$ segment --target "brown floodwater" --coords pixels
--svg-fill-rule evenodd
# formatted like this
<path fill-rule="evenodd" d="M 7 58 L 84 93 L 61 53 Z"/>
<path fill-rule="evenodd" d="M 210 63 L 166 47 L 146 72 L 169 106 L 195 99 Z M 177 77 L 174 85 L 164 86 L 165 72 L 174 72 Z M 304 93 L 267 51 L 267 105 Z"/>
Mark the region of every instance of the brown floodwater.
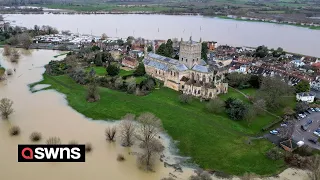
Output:
<path fill-rule="evenodd" d="M 36 93 L 31 93 L 27 85 L 42 79 L 42 75 L 45 70 L 43 66 L 53 59 L 59 59 L 52 56 L 59 54 L 59 51 L 43 50 L 35 50 L 24 52 L 21 50 L 23 54 L 17 64 L 13 64 L 0 54 L 0 64 L 7 68 L 15 68 L 16 72 L 5 81 L 0 82 L 0 98 L 8 97 L 14 101 L 13 107 L 15 111 L 10 117 L 8 121 L 0 119 L 0 180 L 16 180 L 20 179 L 31 180 L 55 180 L 59 179 L 96 180 L 104 179 L 113 180 L 159 180 L 163 177 L 167 177 L 170 172 L 174 173 L 180 179 L 186 179 L 192 173 L 191 169 L 184 168 L 184 173 L 173 172 L 173 169 L 164 167 L 162 162 L 157 159 L 155 168 L 155 172 L 148 173 L 138 169 L 136 163 L 136 157 L 127 153 L 139 150 L 135 147 L 131 148 L 125 148 L 116 143 L 108 143 L 105 139 L 104 132 L 106 127 L 115 124 L 102 121 L 93 121 L 80 114 L 67 105 L 64 95 L 52 90 L 41 91 Z M 80 143 L 91 143 L 93 147 L 93 151 L 87 155 L 85 163 L 17 163 L 17 148 L 18 144 L 30 144 L 29 134 L 36 131 L 40 132 L 43 138 L 40 143 L 44 143 L 49 137 L 56 136 L 60 138 L 63 143 L 67 143 L 73 139 Z M 10 137 L 8 131 L 11 126 L 19 126 L 21 130 L 21 134 L 16 137 Z M 119 153 L 123 154 L 127 160 L 119 163 L 116 159 Z M 168 145 L 169 140 L 165 138 L 164 142 Z M 166 155 L 169 154 L 167 149 Z"/>

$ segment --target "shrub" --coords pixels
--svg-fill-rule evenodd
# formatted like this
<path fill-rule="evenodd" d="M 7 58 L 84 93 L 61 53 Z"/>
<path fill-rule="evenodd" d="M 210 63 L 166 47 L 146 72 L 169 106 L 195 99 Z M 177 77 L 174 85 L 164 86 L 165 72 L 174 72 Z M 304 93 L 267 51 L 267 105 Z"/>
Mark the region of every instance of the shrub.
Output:
<path fill-rule="evenodd" d="M 240 120 L 244 119 L 247 112 L 248 108 L 241 100 L 237 99 L 234 100 L 228 104 L 227 113 L 231 119 L 236 120 Z"/>
<path fill-rule="evenodd" d="M 124 161 L 125 159 L 123 155 L 122 154 L 118 154 L 117 159 L 117 161 Z"/>
<path fill-rule="evenodd" d="M 182 94 L 180 95 L 179 96 L 179 101 L 180 103 L 184 103 L 188 104 L 192 102 L 192 96 L 187 94 Z"/>
<path fill-rule="evenodd" d="M 41 133 L 37 132 L 33 132 L 30 136 L 31 141 L 36 142 L 41 140 Z"/>
<path fill-rule="evenodd" d="M 115 140 L 116 131 L 117 131 L 116 127 L 108 127 L 105 132 L 107 140 L 110 142 L 116 141 Z"/>
<path fill-rule="evenodd" d="M 14 126 L 9 129 L 9 134 L 12 136 L 16 136 L 20 134 L 20 128 L 18 126 Z"/>
<path fill-rule="evenodd" d="M 6 72 L 8 76 L 11 76 L 13 73 L 14 72 L 10 69 L 9 68 Z"/>
<path fill-rule="evenodd" d="M 304 145 L 300 147 L 295 150 L 294 153 L 299 154 L 301 156 L 312 156 L 313 154 L 313 150 L 310 146 L 306 145 Z"/>
<path fill-rule="evenodd" d="M 282 158 L 283 158 L 284 154 L 283 153 L 279 148 L 275 147 L 271 149 L 266 153 L 266 156 L 270 159 L 274 160 L 278 160 Z"/>
<path fill-rule="evenodd" d="M 206 104 L 206 108 L 209 112 L 216 113 L 220 113 L 224 111 L 225 110 L 224 106 L 225 108 L 225 104 L 224 101 L 223 101 L 218 98 L 214 98 L 216 99 L 212 99 Z"/>
<path fill-rule="evenodd" d="M 119 67 L 118 67 L 115 65 L 111 65 L 113 64 L 109 65 L 106 69 L 107 73 L 109 74 L 107 75 L 114 76 L 118 75 L 120 71 Z"/>
<path fill-rule="evenodd" d="M 304 169 L 308 168 L 311 163 L 311 159 L 308 157 L 303 157 L 297 154 L 289 153 L 288 152 L 285 156 L 285 162 L 289 165 L 293 167 Z"/>
<path fill-rule="evenodd" d="M 92 150 L 92 145 L 89 143 L 88 142 L 85 146 L 85 151 L 87 152 L 91 152 Z"/>
<path fill-rule="evenodd" d="M 138 67 L 137 68 L 134 72 L 134 74 L 133 72 L 134 76 L 144 76 L 146 74 L 144 64 L 143 63 L 139 63 Z"/>
<path fill-rule="evenodd" d="M 13 103 L 13 101 L 7 98 L 2 98 L 0 101 L 0 110 L 1 114 L 4 119 L 8 119 L 9 115 L 13 113 L 14 111 L 12 107 Z"/>
<path fill-rule="evenodd" d="M 49 145 L 57 145 L 61 144 L 61 141 L 59 137 L 51 137 L 45 142 Z"/>
<path fill-rule="evenodd" d="M 84 70 L 80 69 L 79 70 L 75 70 L 70 73 L 69 76 L 77 83 L 84 85 L 88 83 L 88 81 L 86 77 L 87 77 L 87 73 Z"/>

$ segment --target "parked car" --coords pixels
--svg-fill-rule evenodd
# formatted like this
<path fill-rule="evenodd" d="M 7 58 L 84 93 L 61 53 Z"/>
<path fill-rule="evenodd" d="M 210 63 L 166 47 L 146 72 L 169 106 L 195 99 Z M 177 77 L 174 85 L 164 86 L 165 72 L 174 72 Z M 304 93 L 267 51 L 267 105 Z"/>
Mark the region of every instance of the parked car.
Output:
<path fill-rule="evenodd" d="M 271 129 L 270 134 L 277 135 L 279 132 L 276 130 L 272 130 Z"/>
<path fill-rule="evenodd" d="M 306 112 L 302 113 L 305 115 L 306 118 L 308 114 Z"/>
<path fill-rule="evenodd" d="M 316 108 L 314 109 L 318 112 L 320 112 L 320 108 Z"/>
<path fill-rule="evenodd" d="M 307 122 L 308 125 L 312 124 L 312 122 L 313 122 L 310 118 Z"/>
<path fill-rule="evenodd" d="M 320 137 L 320 129 L 318 129 L 314 131 L 313 134 L 314 134 L 319 137 Z"/>
<path fill-rule="evenodd" d="M 318 143 L 317 142 L 317 140 L 315 139 L 308 139 L 308 141 L 314 144 Z"/>
<path fill-rule="evenodd" d="M 307 117 L 303 114 L 298 114 L 298 116 L 302 118 Z"/>
<path fill-rule="evenodd" d="M 314 112 L 315 112 L 315 109 L 314 108 L 310 108 L 311 111 Z"/>
<path fill-rule="evenodd" d="M 311 114 L 313 112 L 310 110 L 306 110 L 305 113 L 307 114 Z"/>
<path fill-rule="evenodd" d="M 308 129 L 310 124 L 304 124 L 306 125 L 301 125 L 301 129 L 305 131 L 307 131 L 307 129 Z"/>
<path fill-rule="evenodd" d="M 288 124 L 284 123 L 280 125 L 282 127 L 286 127 L 287 125 Z"/>

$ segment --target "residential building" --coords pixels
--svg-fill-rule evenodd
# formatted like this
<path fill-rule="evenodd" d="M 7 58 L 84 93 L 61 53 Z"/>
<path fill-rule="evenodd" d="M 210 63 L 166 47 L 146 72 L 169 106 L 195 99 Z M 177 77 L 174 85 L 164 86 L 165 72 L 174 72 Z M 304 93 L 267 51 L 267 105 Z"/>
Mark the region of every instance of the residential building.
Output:
<path fill-rule="evenodd" d="M 302 60 L 295 60 L 291 61 L 292 65 L 293 63 L 295 67 L 300 67 L 306 64 L 303 62 L 302 61 Z"/>
<path fill-rule="evenodd" d="M 135 58 L 129 56 L 125 56 L 122 60 L 122 65 L 127 67 L 135 69 L 139 64 L 138 60 Z"/>
<path fill-rule="evenodd" d="M 303 92 L 301 93 L 297 93 L 296 96 L 297 101 L 300 101 L 310 103 L 314 102 L 315 94 L 310 92 Z"/>

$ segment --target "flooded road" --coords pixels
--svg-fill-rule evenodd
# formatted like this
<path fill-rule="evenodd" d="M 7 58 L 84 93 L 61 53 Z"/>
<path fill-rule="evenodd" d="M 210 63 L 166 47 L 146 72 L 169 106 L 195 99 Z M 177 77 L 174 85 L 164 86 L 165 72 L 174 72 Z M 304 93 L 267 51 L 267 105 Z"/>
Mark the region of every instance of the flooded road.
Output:
<path fill-rule="evenodd" d="M 7 97 L 14 101 L 13 107 L 15 112 L 9 117 L 9 121 L 0 120 L 0 180 L 16 180 L 20 179 L 31 180 L 62 180 L 66 179 L 89 180 L 89 179 L 96 180 L 104 179 L 117 180 L 159 180 L 163 177 L 168 176 L 169 172 L 175 171 L 170 168 L 164 168 L 163 164 L 158 159 L 155 169 L 156 173 L 148 173 L 138 169 L 136 163 L 136 157 L 127 153 L 136 150 L 122 147 L 117 143 L 110 143 L 106 141 L 104 133 L 107 126 L 111 124 L 104 121 L 91 121 L 68 106 L 63 94 L 58 93 L 52 90 L 36 92 L 32 94 L 29 90 L 28 84 L 42 80 L 42 74 L 45 70 L 43 66 L 53 59 L 53 56 L 59 54 L 59 51 L 39 50 L 34 50 L 32 52 L 22 56 L 18 64 L 11 64 L 1 54 L 0 63 L 7 68 L 17 68 L 13 76 L 7 78 L 7 80 L 0 83 L 0 98 Z M 60 138 L 63 143 L 67 143 L 72 140 L 76 140 L 79 143 L 92 143 L 93 151 L 87 155 L 85 163 L 17 163 L 17 144 L 32 144 L 29 138 L 31 133 L 36 131 L 42 133 L 42 139 L 40 143 L 44 143 L 50 137 L 56 136 Z M 10 137 L 8 131 L 11 126 L 19 126 L 21 130 L 21 135 L 14 137 Z M 123 154 L 127 160 L 119 163 L 116 159 L 119 153 Z M 190 173 L 185 173 L 181 178 L 186 179 Z M 179 175 L 179 173 L 174 174 Z"/>

